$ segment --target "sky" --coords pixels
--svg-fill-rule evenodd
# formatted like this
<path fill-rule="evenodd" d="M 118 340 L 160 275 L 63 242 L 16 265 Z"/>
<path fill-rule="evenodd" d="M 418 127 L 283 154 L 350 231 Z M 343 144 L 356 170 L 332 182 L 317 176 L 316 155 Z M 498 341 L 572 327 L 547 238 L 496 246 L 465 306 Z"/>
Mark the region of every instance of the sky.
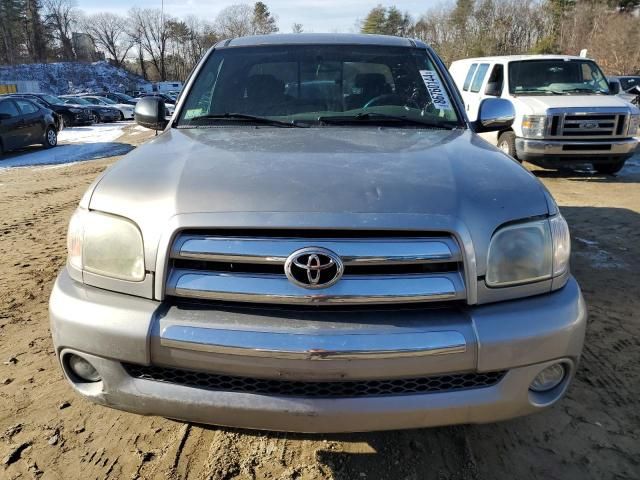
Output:
<path fill-rule="evenodd" d="M 369 10 L 379 4 L 386 6 L 396 5 L 401 11 L 407 11 L 415 17 L 419 16 L 432 6 L 440 2 L 435 0 L 276 0 L 263 0 L 278 19 L 278 25 L 282 33 L 289 33 L 294 22 L 302 24 L 305 32 L 356 32 L 356 21 L 364 19 Z M 184 17 L 188 15 L 196 15 L 201 18 L 212 21 L 222 9 L 233 4 L 244 3 L 254 3 L 253 0 L 184 0 L 164 0 L 164 11 L 177 17 Z M 150 8 L 160 8 L 162 0 L 77 0 L 78 7 L 88 13 L 95 13 L 101 11 L 109 11 L 115 13 L 126 13 L 131 7 Z"/>

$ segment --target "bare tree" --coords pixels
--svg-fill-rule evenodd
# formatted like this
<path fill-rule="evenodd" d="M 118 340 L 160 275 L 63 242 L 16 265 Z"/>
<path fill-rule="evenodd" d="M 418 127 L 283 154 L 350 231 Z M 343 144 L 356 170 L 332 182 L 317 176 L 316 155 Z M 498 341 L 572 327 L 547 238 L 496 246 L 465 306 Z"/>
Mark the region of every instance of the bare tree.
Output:
<path fill-rule="evenodd" d="M 114 65 L 119 67 L 123 65 L 124 61 L 134 44 L 132 37 L 127 33 L 128 27 L 128 22 L 126 18 L 112 13 L 102 12 L 87 17 L 83 19 L 82 24 L 83 30 L 90 35 L 98 48 L 104 49 L 106 53 L 113 61 Z"/>
<path fill-rule="evenodd" d="M 53 33 L 54 38 L 58 41 L 60 45 L 61 55 L 64 60 L 71 60 L 75 59 L 72 40 L 72 29 L 78 18 L 78 11 L 74 0 L 44 0 L 42 4 L 44 12 L 44 23 Z"/>
<path fill-rule="evenodd" d="M 171 23 L 176 21 L 173 17 L 165 15 L 161 10 L 155 9 L 141 9 L 135 8 L 130 11 L 131 22 L 132 20 L 133 31 L 141 49 L 150 58 L 151 62 L 157 71 L 161 81 L 165 81 L 167 78 L 166 63 L 168 42 L 171 34 Z"/>
<path fill-rule="evenodd" d="M 239 4 L 224 8 L 218 15 L 215 22 L 216 30 L 221 37 L 228 38 L 232 38 L 250 35 L 254 33 L 254 29 L 252 23 L 254 11 L 251 6 L 244 4 Z"/>
<path fill-rule="evenodd" d="M 299 23 L 294 23 L 292 27 L 292 33 L 297 34 L 303 33 L 304 32 L 303 27 L 303 25 Z"/>

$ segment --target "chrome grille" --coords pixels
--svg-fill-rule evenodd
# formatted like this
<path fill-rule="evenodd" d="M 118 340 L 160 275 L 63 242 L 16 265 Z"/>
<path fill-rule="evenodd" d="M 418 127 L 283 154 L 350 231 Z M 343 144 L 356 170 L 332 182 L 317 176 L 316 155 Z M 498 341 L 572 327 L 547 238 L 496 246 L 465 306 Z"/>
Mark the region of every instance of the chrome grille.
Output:
<path fill-rule="evenodd" d="M 166 287 L 167 296 L 245 302 L 299 304 L 334 304 L 407 303 L 466 299 L 461 252 L 455 240 L 449 236 L 378 236 L 356 237 L 349 235 L 320 238 L 312 234 L 308 236 L 265 236 L 265 231 L 255 235 L 214 235 L 186 232 L 179 235 L 172 245 Z M 307 247 L 327 249 L 336 254 L 344 265 L 344 273 L 338 282 L 326 288 L 308 289 L 294 284 L 285 276 L 285 263 L 290 254 Z"/>
<path fill-rule="evenodd" d="M 464 373 L 403 379 L 310 382 L 266 379 L 223 375 L 155 366 L 145 366 L 130 364 L 122 364 L 128 374 L 135 378 L 174 384 L 209 390 L 283 396 L 315 398 L 344 398 L 416 394 L 427 393 L 439 393 L 487 387 L 495 385 L 504 377 L 506 371 L 500 371 L 481 373 Z"/>
<path fill-rule="evenodd" d="M 628 122 L 628 112 L 624 111 L 609 111 L 597 112 L 575 111 L 569 111 L 553 114 L 549 123 L 548 136 L 561 138 L 584 139 L 590 139 L 618 137 L 626 137 Z"/>

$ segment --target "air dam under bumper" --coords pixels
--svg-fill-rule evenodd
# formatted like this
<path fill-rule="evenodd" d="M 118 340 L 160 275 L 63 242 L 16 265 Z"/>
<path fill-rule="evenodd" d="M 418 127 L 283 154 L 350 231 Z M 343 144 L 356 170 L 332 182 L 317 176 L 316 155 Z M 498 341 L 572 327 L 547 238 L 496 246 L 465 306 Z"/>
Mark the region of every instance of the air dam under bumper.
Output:
<path fill-rule="evenodd" d="M 70 381 L 77 391 L 96 403 L 146 415 L 158 415 L 192 422 L 281 431 L 316 432 L 346 432 L 412 428 L 455 424 L 493 422 L 539 411 L 561 398 L 574 374 L 583 343 L 587 312 L 577 283 L 572 278 L 563 289 L 547 295 L 471 308 L 339 311 L 306 314 L 293 311 L 255 309 L 186 310 L 78 284 L 64 270 L 55 284 L 50 303 L 51 328 L 58 357 L 75 352 L 92 363 L 103 379 L 94 384 Z M 310 382 L 343 380 L 350 381 L 433 376 L 446 373 L 508 371 L 499 383 L 483 388 L 402 395 L 329 398 L 270 395 L 232 391 L 216 391 L 132 377 L 122 364 L 152 365 L 246 377 Z M 175 336 L 175 326 L 197 329 L 205 325 L 212 329 L 224 327 L 246 332 L 269 332 L 270 346 L 279 334 L 308 336 L 317 333 L 329 344 L 338 345 L 343 335 L 363 334 L 365 339 L 353 350 L 347 341 L 337 356 L 296 355 L 296 347 L 308 348 L 308 338 L 280 353 L 235 350 L 236 345 L 202 346 L 202 337 L 193 342 Z M 528 387 L 538 372 L 556 361 L 563 361 L 570 373 L 560 386 L 545 394 L 532 393 Z M 407 340 L 403 332 L 419 332 L 427 338 L 430 331 L 434 332 L 433 351 L 408 351 L 388 347 L 393 338 Z M 439 351 L 447 341 L 443 331 L 456 332 L 450 351 Z M 373 343 L 371 359 L 360 349 L 370 338 Z M 377 333 L 385 340 L 373 341 Z M 409 345 L 415 349 L 420 342 Z"/>

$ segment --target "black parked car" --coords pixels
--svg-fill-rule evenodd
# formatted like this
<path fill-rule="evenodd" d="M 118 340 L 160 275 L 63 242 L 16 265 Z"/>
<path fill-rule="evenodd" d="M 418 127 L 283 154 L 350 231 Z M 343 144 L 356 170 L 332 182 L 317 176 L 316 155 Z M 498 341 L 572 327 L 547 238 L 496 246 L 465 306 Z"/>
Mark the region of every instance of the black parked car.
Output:
<path fill-rule="evenodd" d="M 63 96 L 59 97 L 68 105 L 76 105 L 82 108 L 89 108 L 93 115 L 96 123 L 105 122 L 114 122 L 120 120 L 121 114 L 120 110 L 106 106 L 100 105 L 83 98 L 71 96 Z"/>
<path fill-rule="evenodd" d="M 78 105 L 68 105 L 61 99 L 53 95 L 38 93 L 20 93 L 8 95 L 11 97 L 17 97 L 29 99 L 38 103 L 58 114 L 61 115 L 66 126 L 83 125 L 89 125 L 93 123 L 93 116 L 91 109 Z"/>
<path fill-rule="evenodd" d="M 57 146 L 57 135 L 58 129 L 53 112 L 32 101 L 22 98 L 5 96 L 0 98 L 0 155 L 4 152 L 34 144 L 41 144 L 46 148 L 51 148 Z"/>
<path fill-rule="evenodd" d="M 138 102 L 139 98 L 134 98 L 126 94 L 117 92 L 102 92 L 94 94 L 96 95 L 107 98 L 121 104 L 127 104 L 134 105 Z"/>

